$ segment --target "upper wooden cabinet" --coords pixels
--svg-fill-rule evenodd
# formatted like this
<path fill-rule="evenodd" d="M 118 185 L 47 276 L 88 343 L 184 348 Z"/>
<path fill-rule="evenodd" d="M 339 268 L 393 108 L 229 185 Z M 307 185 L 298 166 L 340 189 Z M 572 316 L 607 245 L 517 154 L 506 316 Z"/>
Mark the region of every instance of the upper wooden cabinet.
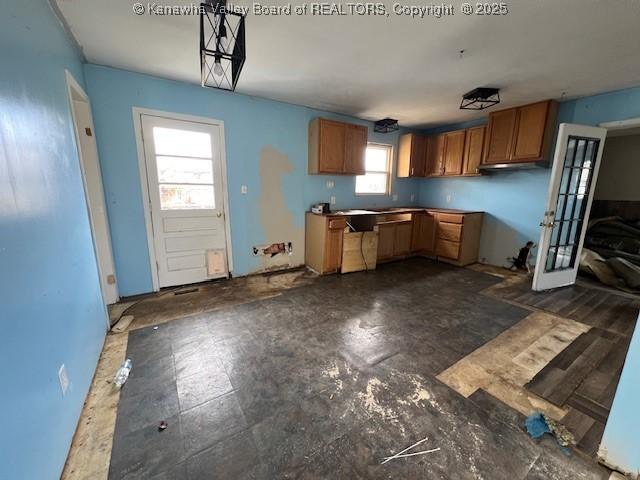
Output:
<path fill-rule="evenodd" d="M 399 142 L 397 173 L 397 177 L 416 177 L 425 176 L 425 170 L 428 138 L 426 137 L 410 133 L 401 136 Z"/>
<path fill-rule="evenodd" d="M 428 139 L 425 172 L 425 176 L 434 176 L 441 175 L 443 171 L 445 140 L 445 134 L 440 134 L 431 136 Z"/>
<path fill-rule="evenodd" d="M 490 113 L 486 136 L 486 145 L 484 163 L 488 164 L 505 163 L 514 163 L 544 160 L 547 156 L 556 125 L 557 103 L 553 101 L 548 100 L 505 110 Z"/>
<path fill-rule="evenodd" d="M 446 133 L 445 135 L 443 171 L 443 175 L 460 175 L 462 172 L 463 160 L 466 132 L 465 130 L 459 130 Z"/>
<path fill-rule="evenodd" d="M 466 132 L 462 173 L 464 175 L 474 175 L 479 173 L 478 168 L 481 163 L 484 149 L 485 134 L 486 126 L 480 126 L 467 129 Z"/>
<path fill-rule="evenodd" d="M 345 152 L 345 166 L 344 173 L 362 175 L 366 173 L 365 164 L 366 151 L 368 138 L 368 132 L 367 128 L 359 125 L 346 124 L 346 136 L 345 141 L 346 145 Z"/>
<path fill-rule="evenodd" d="M 341 174 L 360 175 L 365 173 L 365 158 L 368 135 L 367 127 L 320 118 L 311 120 L 309 127 L 309 147 L 308 170 L 310 174 Z"/>

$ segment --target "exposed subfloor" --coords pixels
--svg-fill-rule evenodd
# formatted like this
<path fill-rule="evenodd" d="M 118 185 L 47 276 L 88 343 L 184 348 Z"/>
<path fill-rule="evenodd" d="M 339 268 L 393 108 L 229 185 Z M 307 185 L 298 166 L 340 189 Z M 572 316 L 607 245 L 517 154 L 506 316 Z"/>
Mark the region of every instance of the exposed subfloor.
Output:
<path fill-rule="evenodd" d="M 508 359 L 504 346 L 511 335 L 521 339 L 518 349 L 531 348 L 533 327 L 562 330 L 568 344 L 583 331 L 577 322 L 551 319 L 481 292 L 504 281 L 498 277 L 418 259 L 379 266 L 376 271 L 324 277 L 271 298 L 206 312 L 129 333 L 127 352 L 135 368 L 121 391 L 108 478 L 171 478 L 210 479 L 310 478 L 549 479 L 606 478 L 609 472 L 581 454 L 564 455 L 551 438 L 534 443 L 523 430 L 523 408 L 497 400 L 495 380 L 465 388 L 463 394 L 435 376 L 463 366 L 474 357 L 492 375 L 486 352 L 499 351 Z M 382 459 L 428 436 L 423 449 L 441 448 L 436 453 L 393 460 L 381 466 Z M 518 382 L 529 381 L 541 367 L 525 370 Z M 163 432 L 156 428 L 162 420 L 169 425 Z"/>
<path fill-rule="evenodd" d="M 505 299 L 574 320 L 591 328 L 577 336 L 563 351 L 548 362 L 524 387 L 531 392 L 559 407 L 564 407 L 568 412 L 562 420 L 575 435 L 580 449 L 589 455 L 595 455 L 600 443 L 638 315 L 640 298 L 611 290 L 595 288 L 588 284 L 575 285 L 546 292 L 535 292 L 530 289 L 530 281 L 524 280 L 493 290 Z"/>

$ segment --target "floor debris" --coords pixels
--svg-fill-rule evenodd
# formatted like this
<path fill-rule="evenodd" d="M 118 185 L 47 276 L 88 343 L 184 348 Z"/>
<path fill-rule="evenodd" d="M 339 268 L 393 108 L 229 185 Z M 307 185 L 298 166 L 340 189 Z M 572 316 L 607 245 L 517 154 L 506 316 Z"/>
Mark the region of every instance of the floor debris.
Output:
<path fill-rule="evenodd" d="M 158 427 L 158 430 L 161 432 L 165 430 L 168 426 L 167 422 L 163 420 L 164 421 L 161 421 Z"/>
<path fill-rule="evenodd" d="M 537 439 L 548 433 L 554 436 L 561 447 L 565 447 L 575 444 L 575 439 L 572 433 L 567 430 L 563 425 L 540 412 L 535 412 L 525 419 L 525 425 L 528 433 L 532 438 Z"/>
<path fill-rule="evenodd" d="M 432 453 L 439 451 L 440 449 L 439 447 L 437 448 L 423 451 L 410 453 L 404 453 L 409 451 L 428 440 L 428 437 L 426 437 L 419 441 L 399 452 L 389 457 L 385 457 L 381 463 L 384 464 L 393 459 L 408 457 Z"/>
<path fill-rule="evenodd" d="M 131 359 L 126 359 L 122 364 L 118 370 L 114 379 L 114 384 L 120 388 L 127 380 L 132 367 L 132 363 Z"/>

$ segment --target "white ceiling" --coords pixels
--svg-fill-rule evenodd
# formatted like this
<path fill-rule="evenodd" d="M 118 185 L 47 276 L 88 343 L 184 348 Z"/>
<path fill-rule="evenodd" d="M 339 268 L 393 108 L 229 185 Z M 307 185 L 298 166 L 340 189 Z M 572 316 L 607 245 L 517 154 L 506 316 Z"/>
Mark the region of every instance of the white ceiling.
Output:
<path fill-rule="evenodd" d="M 401 125 L 425 127 L 474 119 L 487 113 L 458 110 L 461 94 L 478 86 L 495 86 L 501 89 L 502 107 L 548 98 L 571 98 L 640 84 L 640 2 L 635 0 L 512 0 L 507 2 L 509 13 L 505 16 L 487 17 L 462 14 L 456 0 L 454 16 L 421 19 L 395 15 L 387 2 L 389 16 L 256 16 L 250 13 L 247 19 L 247 60 L 235 91 L 348 114 L 374 120 L 388 116 L 399 119 Z M 132 11 L 133 0 L 55 0 L 89 62 L 199 84 L 199 21 L 197 16 L 137 16 Z M 189 0 L 158 0 L 161 5 L 188 5 Z M 286 4 L 273 0 L 263 0 L 264 5 Z M 405 5 L 427 5 L 431 3 L 407 1 Z M 238 1 L 234 5 L 251 6 L 252 2 Z"/>

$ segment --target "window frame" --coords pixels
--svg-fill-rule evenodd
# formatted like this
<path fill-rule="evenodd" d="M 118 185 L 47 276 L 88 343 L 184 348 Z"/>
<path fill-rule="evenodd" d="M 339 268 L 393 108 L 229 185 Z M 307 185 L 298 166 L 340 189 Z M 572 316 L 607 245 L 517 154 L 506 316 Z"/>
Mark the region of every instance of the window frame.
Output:
<path fill-rule="evenodd" d="M 387 171 L 370 170 L 372 171 L 366 170 L 366 159 L 365 162 L 365 175 L 369 173 L 383 173 L 387 175 L 387 179 L 385 187 L 385 192 L 381 193 L 375 192 L 357 192 L 357 177 L 364 175 L 356 175 L 354 183 L 354 192 L 355 196 L 391 196 L 391 186 L 393 170 L 393 161 L 394 149 L 393 145 L 376 142 L 367 142 L 367 149 L 370 147 L 381 147 L 388 151 L 387 160 Z M 366 149 L 365 154 L 366 156 Z"/>

